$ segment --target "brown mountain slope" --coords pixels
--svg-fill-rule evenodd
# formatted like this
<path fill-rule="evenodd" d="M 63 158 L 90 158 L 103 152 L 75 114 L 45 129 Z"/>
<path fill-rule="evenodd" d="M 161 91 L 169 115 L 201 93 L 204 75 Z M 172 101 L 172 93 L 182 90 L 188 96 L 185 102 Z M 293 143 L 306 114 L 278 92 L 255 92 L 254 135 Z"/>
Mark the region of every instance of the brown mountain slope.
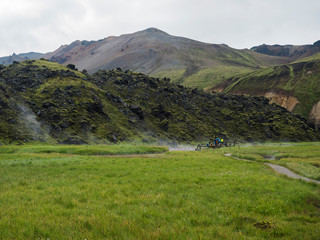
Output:
<path fill-rule="evenodd" d="M 127 34 L 116 37 L 110 37 L 97 41 L 76 41 L 69 45 L 62 46 L 55 51 L 44 56 L 44 58 L 66 65 L 69 64 L 75 64 L 79 70 L 85 69 L 90 72 L 94 72 L 100 69 L 113 69 L 118 67 L 148 74 L 155 74 L 161 72 L 179 71 L 178 78 L 190 76 L 204 69 L 217 69 L 222 66 L 233 67 L 249 70 L 253 70 L 263 66 L 283 63 L 288 62 L 288 58 L 264 55 L 250 50 L 237 50 L 229 47 L 223 44 L 212 44 L 204 43 L 181 37 L 175 37 L 155 28 L 149 28 L 149 29 L 131 34 Z"/>

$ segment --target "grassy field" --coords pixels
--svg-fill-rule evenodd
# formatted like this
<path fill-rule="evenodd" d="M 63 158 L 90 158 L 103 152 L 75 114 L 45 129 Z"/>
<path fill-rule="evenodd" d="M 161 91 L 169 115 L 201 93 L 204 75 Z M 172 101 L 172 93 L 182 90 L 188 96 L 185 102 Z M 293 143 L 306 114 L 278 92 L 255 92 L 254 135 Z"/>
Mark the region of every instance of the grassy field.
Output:
<path fill-rule="evenodd" d="M 320 239 L 320 186 L 279 176 L 265 165 L 236 160 L 223 156 L 224 151 L 182 152 L 168 152 L 163 154 L 122 156 L 118 155 L 108 155 L 108 149 L 113 149 L 113 154 L 127 153 L 121 145 L 111 146 L 44 146 L 0 146 L 0 239 L 220 239 Z M 157 152 L 164 148 L 150 147 L 148 151 L 144 150 L 145 146 L 128 146 L 131 154 Z M 238 149 L 228 148 L 230 152 Z"/>
<path fill-rule="evenodd" d="M 242 147 L 232 148 L 223 148 L 219 150 L 224 153 L 229 152 L 234 156 L 240 158 L 257 161 L 264 162 L 268 162 L 272 163 L 286 167 L 294 172 L 306 177 L 317 180 L 320 180 L 320 143 L 278 143 L 274 144 L 255 145 Z"/>

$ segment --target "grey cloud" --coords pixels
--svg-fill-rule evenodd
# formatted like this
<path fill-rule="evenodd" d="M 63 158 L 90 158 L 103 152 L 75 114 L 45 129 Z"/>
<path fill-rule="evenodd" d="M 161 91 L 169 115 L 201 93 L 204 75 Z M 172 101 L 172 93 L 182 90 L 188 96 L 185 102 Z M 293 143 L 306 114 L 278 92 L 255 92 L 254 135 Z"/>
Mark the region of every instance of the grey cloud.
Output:
<path fill-rule="evenodd" d="M 173 35 L 183 36 L 208 43 L 225 43 L 232 47 L 239 48 L 247 48 L 264 43 L 271 44 L 303 44 L 312 43 L 320 38 L 319 26 L 320 22 L 320 1 L 316 0 L 303 1 L 293 0 L 263 0 L 165 0 L 161 1 L 137 0 L 52 0 L 45 1 L 41 0 L 4 0 L 0 12 L 0 56 L 16 53 L 32 51 L 45 52 L 54 50 L 62 44 L 66 44 L 78 39 L 83 40 L 96 40 L 112 35 L 118 35 L 138 31 L 150 27 L 157 27 Z"/>

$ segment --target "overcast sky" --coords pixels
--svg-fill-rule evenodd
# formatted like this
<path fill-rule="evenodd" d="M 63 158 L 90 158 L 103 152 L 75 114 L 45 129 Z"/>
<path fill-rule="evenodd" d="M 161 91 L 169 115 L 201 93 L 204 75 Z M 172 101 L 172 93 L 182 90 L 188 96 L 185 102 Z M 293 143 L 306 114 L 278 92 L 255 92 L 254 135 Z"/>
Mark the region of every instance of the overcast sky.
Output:
<path fill-rule="evenodd" d="M 248 48 L 265 43 L 270 44 L 311 44 L 320 39 L 320 0 L 1 0 L 0 13 L 0 56 L 10 55 L 14 53 L 34 52 L 47 52 L 52 51 L 64 44 L 68 44 L 76 40 L 96 40 L 111 36 L 117 36 L 122 34 L 131 33 L 151 27 L 156 27 L 172 35 L 186 37 L 208 43 L 224 43 L 234 48 Z"/>

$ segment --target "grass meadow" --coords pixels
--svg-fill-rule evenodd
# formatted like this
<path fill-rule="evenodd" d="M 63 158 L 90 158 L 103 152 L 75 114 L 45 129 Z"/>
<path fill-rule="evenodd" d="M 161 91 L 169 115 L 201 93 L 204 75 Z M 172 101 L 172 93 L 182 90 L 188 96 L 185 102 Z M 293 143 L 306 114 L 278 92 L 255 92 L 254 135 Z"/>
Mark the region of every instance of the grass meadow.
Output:
<path fill-rule="evenodd" d="M 320 239 L 320 185 L 287 178 L 276 174 L 266 165 L 236 160 L 224 156 L 224 151 L 238 151 L 238 147 L 218 150 L 197 152 L 171 152 L 161 153 L 167 148 L 155 147 L 121 145 L 111 146 L 0 146 L 0 239 L 158 239 Z M 131 154 L 121 156 L 116 154 Z M 131 151 L 124 151 L 125 147 Z"/>

